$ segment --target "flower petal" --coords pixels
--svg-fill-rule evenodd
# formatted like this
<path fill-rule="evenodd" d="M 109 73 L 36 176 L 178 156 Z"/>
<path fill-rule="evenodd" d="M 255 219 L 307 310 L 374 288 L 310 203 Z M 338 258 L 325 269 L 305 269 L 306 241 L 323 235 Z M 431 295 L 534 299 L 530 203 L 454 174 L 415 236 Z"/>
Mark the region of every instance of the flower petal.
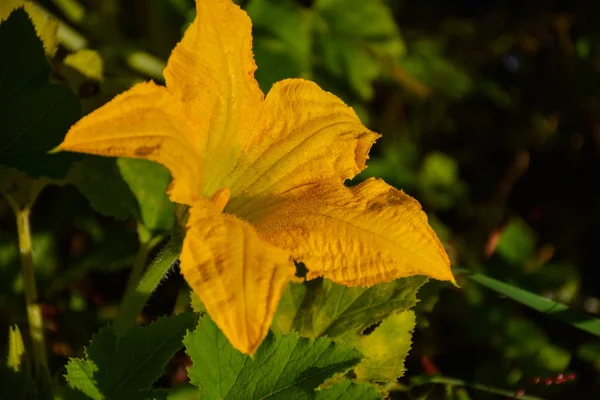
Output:
<path fill-rule="evenodd" d="M 230 215 L 218 213 L 218 206 L 199 204 L 191 207 L 187 230 L 181 255 L 181 271 L 189 285 L 200 297 L 211 317 L 236 349 L 244 353 L 253 354 L 268 332 L 283 289 L 296 272 L 289 252 L 279 249 L 258 237 L 251 225 Z"/>
<path fill-rule="evenodd" d="M 211 171 L 204 185 L 204 194 L 209 198 L 219 187 L 219 181 L 228 174 L 248 142 L 254 129 L 256 120 L 259 116 L 264 96 L 254 78 L 255 64 L 252 51 L 251 22 L 247 14 L 230 0 L 197 0 L 196 5 L 196 18 L 187 30 L 182 40 L 173 51 L 164 72 L 168 89 L 185 104 L 186 113 L 199 121 L 198 130 L 198 141 L 202 141 L 204 165 L 207 171 Z"/>
<path fill-rule="evenodd" d="M 349 188 L 333 183 L 323 183 L 300 189 L 294 193 L 290 193 L 286 200 L 263 210 L 263 214 L 254 224 L 261 237 L 279 247 L 289 250 L 296 261 L 304 262 L 308 270 L 307 278 L 312 279 L 321 276 L 347 286 L 370 286 L 378 283 L 415 275 L 426 275 L 436 279 L 454 281 L 449 265 L 449 259 L 441 243 L 427 222 L 427 217 L 416 200 L 382 181 L 371 178 L 359 185 Z"/>
<path fill-rule="evenodd" d="M 364 169 L 370 147 L 379 136 L 365 127 L 360 121 L 353 110 L 334 95 L 323 90 L 313 82 L 300 79 L 290 79 L 276 83 L 267 96 L 265 102 L 265 112 L 253 140 L 249 145 L 243 159 L 231 176 L 223 185 L 231 188 L 233 198 L 226 209 L 240 216 L 245 216 L 258 207 L 262 207 L 265 199 L 270 196 L 277 196 L 297 187 L 322 180 L 333 179 L 340 183 L 354 176 Z"/>
<path fill-rule="evenodd" d="M 193 121 L 185 117 L 181 103 L 164 88 L 150 82 L 137 85 L 83 118 L 71 128 L 58 149 L 86 153 L 117 157 L 143 158 L 157 162 L 167 167 L 173 176 L 173 181 L 168 191 L 172 201 L 185 204 L 193 204 L 200 195 L 201 174 L 199 150 L 191 134 Z"/>

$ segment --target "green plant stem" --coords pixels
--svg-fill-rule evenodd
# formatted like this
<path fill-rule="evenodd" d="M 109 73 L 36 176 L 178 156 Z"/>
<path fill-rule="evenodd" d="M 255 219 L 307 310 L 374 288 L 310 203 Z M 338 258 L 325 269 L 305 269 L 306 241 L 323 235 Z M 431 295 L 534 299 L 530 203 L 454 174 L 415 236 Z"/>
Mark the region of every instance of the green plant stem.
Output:
<path fill-rule="evenodd" d="M 178 258 L 181 250 L 178 240 L 171 239 L 165 247 L 148 267 L 146 271 L 141 278 L 134 290 L 126 292 L 118 312 L 114 325 L 115 333 L 119 336 L 123 336 L 131 327 L 135 325 L 137 319 L 148 299 L 161 281 L 169 271 Z"/>
<path fill-rule="evenodd" d="M 130 292 L 135 291 L 137 284 L 139 281 L 146 263 L 147 257 L 150 250 L 149 242 L 140 242 L 137 254 L 132 268 L 129 276 L 125 291 L 125 298 Z"/>
<path fill-rule="evenodd" d="M 471 383 L 458 379 L 441 376 L 426 376 L 428 377 L 419 376 L 411 379 L 411 386 L 420 386 L 428 384 L 442 384 L 451 386 L 464 387 L 473 389 L 509 398 L 514 398 L 514 392 L 508 391 L 508 390 L 491 387 L 483 384 Z M 545 400 L 536 396 L 526 395 L 522 395 L 517 398 L 520 400 Z"/>
<path fill-rule="evenodd" d="M 29 216 L 30 212 L 29 207 L 14 207 L 17 220 L 18 239 L 24 291 L 25 296 L 30 335 L 32 343 L 32 353 L 34 362 L 38 371 L 49 376 L 46 349 L 43 327 L 43 320 L 40 306 L 37 303 L 38 298 L 35 280 L 35 274 L 32 256 L 32 247 Z"/>
<path fill-rule="evenodd" d="M 161 236 L 152 237 L 150 233 L 143 225 L 139 224 L 138 227 L 138 235 L 140 243 L 132 269 L 129 276 L 125 291 L 125 297 L 129 293 L 135 290 L 138 283 L 143 272 L 149 253 L 162 238 Z"/>

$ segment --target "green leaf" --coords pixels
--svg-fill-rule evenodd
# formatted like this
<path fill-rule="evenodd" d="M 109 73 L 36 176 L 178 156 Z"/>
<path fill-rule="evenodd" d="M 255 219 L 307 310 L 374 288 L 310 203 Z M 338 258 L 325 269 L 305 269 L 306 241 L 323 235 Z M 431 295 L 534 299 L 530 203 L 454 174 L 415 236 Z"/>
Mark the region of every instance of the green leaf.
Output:
<path fill-rule="evenodd" d="M 438 152 L 431 152 L 425 158 L 422 165 L 416 180 L 424 201 L 428 204 L 440 209 L 448 209 L 454 206 L 466 190 L 465 184 L 460 179 L 458 165 L 457 161 L 448 155 Z"/>
<path fill-rule="evenodd" d="M 113 399 L 125 399 L 129 400 L 146 398 L 144 391 L 148 390 L 153 382 L 162 374 L 166 364 L 169 360 L 182 345 L 182 340 L 187 330 L 192 329 L 196 318 L 194 313 L 184 313 L 171 317 L 163 317 L 147 327 L 134 327 L 119 339 L 110 327 L 103 328 L 94 336 L 90 345 L 87 349 L 85 360 L 79 359 L 72 359 L 68 362 L 66 379 L 71 387 L 78 389 L 94 399 L 102 398 Z"/>
<path fill-rule="evenodd" d="M 206 313 L 207 311 L 205 306 L 201 300 L 199 296 L 192 291 L 190 291 L 190 305 L 192 310 L 196 313 L 202 315 Z"/>
<path fill-rule="evenodd" d="M 89 360 L 74 358 L 75 359 L 70 359 L 66 367 L 67 373 L 66 377 L 71 387 L 78 389 L 92 399 L 99 399 L 103 398 L 102 394 L 94 377 L 94 374 L 99 370 L 95 363 Z M 100 333 L 94 338 L 97 340 L 102 337 Z M 104 328 L 103 329 L 108 330 L 108 328 Z"/>
<path fill-rule="evenodd" d="M 173 227 L 174 221 L 174 205 L 169 199 L 166 193 L 167 188 L 171 180 L 171 176 L 168 170 L 161 165 L 147 160 L 137 159 L 119 158 L 117 162 L 118 167 L 123 178 L 136 198 L 140 212 L 140 221 L 149 231 L 168 231 Z"/>
<path fill-rule="evenodd" d="M 34 178 L 44 176 L 56 179 L 60 179 L 64 177 L 71 163 L 77 157 L 72 154 L 51 155 L 46 153 L 61 142 L 68 129 L 80 116 L 80 100 L 66 87 L 48 83 L 51 69 L 45 57 L 43 46 L 36 34 L 31 21 L 23 9 L 16 9 L 0 27 L 0 71 L 3 71 L 0 80 L 0 115 L 3 125 L 0 135 L 0 164 L 16 168 Z"/>
<path fill-rule="evenodd" d="M 555 345 L 550 344 L 547 346 L 543 347 L 535 357 L 538 365 L 546 370 L 556 372 L 560 372 L 566 370 L 570 364 L 572 355 L 570 351 Z"/>
<path fill-rule="evenodd" d="M 386 398 L 377 388 L 372 385 L 355 383 L 347 379 L 342 379 L 342 380 L 333 385 L 329 388 L 317 391 L 316 400 L 338 400 L 342 399 L 363 400 L 378 400 Z"/>
<path fill-rule="evenodd" d="M 175 400 L 198 400 L 202 399 L 207 400 L 207 399 L 203 397 L 202 392 L 196 387 L 188 383 L 179 386 L 173 389 L 156 389 L 149 393 L 149 399 L 151 398 L 156 400 L 160 399 Z"/>
<path fill-rule="evenodd" d="M 591 363 L 596 370 L 600 372 L 600 341 L 595 341 L 591 342 L 587 342 L 580 345 L 577 350 L 577 357 L 582 360 Z"/>
<path fill-rule="evenodd" d="M 466 71 L 456 64 L 455 60 L 448 59 L 444 54 L 446 46 L 443 39 L 432 39 L 428 38 L 412 43 L 408 48 L 407 54 L 402 56 L 399 63 L 404 70 L 412 77 L 440 93 L 450 98 L 459 99 L 463 98 L 473 91 L 476 87 L 469 71 Z"/>
<path fill-rule="evenodd" d="M 535 248 L 535 234 L 528 224 L 520 218 L 512 218 L 507 225 L 502 231 L 498 244 L 495 251 L 508 261 L 514 264 L 521 264 L 527 261 L 533 255 Z"/>
<path fill-rule="evenodd" d="M 545 347 L 550 345 L 546 332 L 538 325 L 529 319 L 518 317 L 514 317 L 502 322 L 502 333 L 500 341 L 500 346 L 506 359 L 525 358 L 529 358 L 533 357 L 537 354 Z"/>
<path fill-rule="evenodd" d="M 128 185 L 121 175 L 115 159 L 90 155 L 85 155 L 80 163 L 75 164 L 71 170 L 67 179 L 71 183 L 75 185 L 79 190 L 88 200 L 94 209 L 101 214 L 119 219 L 125 219 L 139 215 L 137 200 Z"/>
<path fill-rule="evenodd" d="M 316 50 L 318 55 L 315 59 L 322 59 L 324 68 L 335 78 L 347 78 L 352 89 L 364 100 L 370 100 L 373 95 L 372 82 L 383 72 L 385 65 L 397 62 L 405 50 L 398 28 L 388 7 L 381 0 L 316 0 L 314 6 L 316 20 L 314 25 Z"/>
<path fill-rule="evenodd" d="M 415 326 L 415 314 L 411 311 L 405 311 L 399 314 L 393 315 L 384 320 L 373 332 L 365 335 L 348 334 L 340 337 L 338 341 L 355 346 L 365 357 L 354 370 L 358 380 L 373 382 L 386 382 L 393 381 L 402 376 L 405 370 L 404 361 L 411 347 L 412 332 Z"/>
<path fill-rule="evenodd" d="M 246 9 L 253 22 L 253 35 L 254 39 L 253 50 L 258 67 L 256 77 L 263 91 L 267 92 L 274 83 L 285 78 L 306 77 L 310 74 L 311 42 L 311 13 L 290 0 L 251 0 Z"/>
<path fill-rule="evenodd" d="M 168 231 L 174 226 L 174 206 L 166 194 L 166 190 L 171 179 L 168 170 L 162 166 L 151 161 L 125 158 L 117 159 L 89 155 L 85 155 L 82 161 L 73 167 L 68 177 L 68 181 L 76 186 L 88 200 L 93 208 L 101 214 L 119 219 L 136 218 L 149 230 L 153 232 Z"/>
<path fill-rule="evenodd" d="M 348 287 L 323 279 L 317 279 L 300 284 L 289 284 L 283 292 L 278 311 L 274 323 L 274 327 L 285 332 L 292 330 L 298 332 L 303 336 L 312 337 L 327 336 L 334 338 L 349 333 L 360 334 L 368 327 L 378 323 L 391 315 L 408 309 L 415 305 L 417 301 L 416 294 L 419 289 L 428 279 L 422 276 L 415 276 L 373 286 L 368 288 L 362 287 Z"/>
<path fill-rule="evenodd" d="M 398 140 L 398 144 L 393 146 L 383 146 L 382 149 L 383 154 L 376 156 L 375 155 L 369 159 L 369 166 L 359 174 L 359 178 L 363 180 L 369 177 L 377 177 L 383 179 L 390 184 L 396 187 L 407 189 L 416 187 L 417 176 L 416 171 L 418 168 L 421 158 L 416 143 L 412 140 L 404 138 Z"/>
<path fill-rule="evenodd" d="M 517 287 L 484 275 L 476 273 L 469 273 L 464 270 L 460 272 L 466 272 L 469 279 L 525 305 L 569 324 L 574 327 L 600 337 L 600 319 L 594 317 L 582 311 L 572 309 L 567 306 Z"/>
<path fill-rule="evenodd" d="M 243 399 L 247 400 L 272 398 L 277 399 L 312 399 L 319 398 L 314 390 L 326 380 L 336 374 L 343 373 L 357 364 L 361 359 L 360 353 L 351 347 L 333 342 L 325 338 L 313 339 L 301 338 L 295 332 L 284 335 L 270 332 L 253 357 L 245 355 L 234 349 L 226 338 L 208 316 L 203 316 L 195 331 L 187 334 L 184 340 L 188 352 L 194 364 L 189 370 L 190 381 L 199 387 L 207 399 Z"/>
<path fill-rule="evenodd" d="M 274 328 L 286 332 L 295 330 L 303 336 L 314 337 L 327 336 L 337 341 L 357 348 L 366 358 L 353 370 L 358 379 L 367 382 L 382 382 L 393 381 L 404 374 L 404 361 L 410 349 L 412 333 L 415 325 L 414 313 L 406 311 L 417 303 L 416 293 L 428 278 L 418 276 L 376 285 L 370 288 L 346 287 L 321 278 L 299 285 L 290 283 L 284 292 L 273 324 Z"/>

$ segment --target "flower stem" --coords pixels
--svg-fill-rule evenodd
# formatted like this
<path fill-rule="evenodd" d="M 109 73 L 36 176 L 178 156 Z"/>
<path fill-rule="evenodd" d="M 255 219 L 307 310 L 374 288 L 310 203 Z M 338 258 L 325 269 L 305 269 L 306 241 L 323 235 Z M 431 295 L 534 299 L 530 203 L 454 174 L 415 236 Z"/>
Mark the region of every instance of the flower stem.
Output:
<path fill-rule="evenodd" d="M 30 229 L 30 207 L 13 207 L 17 219 L 18 241 L 19 245 L 23 284 L 26 304 L 30 335 L 32 343 L 32 353 L 34 362 L 38 372 L 49 376 L 46 349 L 43 327 L 43 320 L 40 306 L 37 303 L 38 298 L 35 279 L 35 274 L 32 256 L 32 245 Z"/>
<path fill-rule="evenodd" d="M 114 330 L 118 337 L 125 335 L 130 328 L 135 325 L 137 318 L 143 309 L 148 299 L 161 281 L 170 270 L 177 260 L 181 249 L 180 242 L 171 238 L 165 247 L 149 266 L 133 290 L 126 292 L 118 312 L 114 325 Z"/>
<path fill-rule="evenodd" d="M 125 297 L 129 293 L 135 290 L 141 276 L 145 267 L 149 252 L 162 240 L 162 236 L 158 236 L 152 237 L 150 232 L 140 223 L 138 223 L 138 235 L 140 244 L 138 250 L 132 269 L 129 276 L 125 291 Z"/>

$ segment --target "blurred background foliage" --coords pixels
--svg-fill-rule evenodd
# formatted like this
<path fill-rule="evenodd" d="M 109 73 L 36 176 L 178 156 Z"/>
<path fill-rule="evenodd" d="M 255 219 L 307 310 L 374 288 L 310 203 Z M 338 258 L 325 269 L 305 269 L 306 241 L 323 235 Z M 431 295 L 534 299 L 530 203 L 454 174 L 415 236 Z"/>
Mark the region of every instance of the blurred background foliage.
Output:
<path fill-rule="evenodd" d="M 375 175 L 418 198 L 452 258 L 455 267 L 489 276 L 596 316 L 600 315 L 600 275 L 597 258 L 600 243 L 600 193 L 596 188 L 600 171 L 600 8 L 587 1 L 517 1 L 287 0 L 237 1 L 253 18 L 257 78 L 265 93 L 274 82 L 287 77 L 311 78 L 352 105 L 366 125 L 384 135 L 374 147 L 366 170 L 356 181 Z M 407 374 L 393 388 L 393 399 L 469 399 L 506 398 L 520 392 L 549 399 L 591 399 L 600 397 L 600 339 L 508 299 L 459 275 L 460 289 L 433 281 L 421 291 L 413 348 L 407 360 Z M 145 165 L 88 157 L 69 176 L 69 185 L 46 187 L 34 207 L 32 219 L 34 257 L 45 314 L 53 365 L 61 365 L 86 343 L 97 328 L 113 317 L 141 239 L 147 242 L 172 226 L 172 219 L 162 219 L 144 209 L 144 194 L 127 179 Z M 79 95 L 86 113 L 136 82 L 150 79 L 161 81 L 164 62 L 195 14 L 192 0 L 44 0 L 37 3 L 60 19 L 58 46 L 52 57 L 55 79 L 67 82 Z M 0 198 L 0 339 L 6 344 L 9 324 L 25 325 L 14 221 L 9 206 Z M 181 306 L 183 281 L 175 273 L 158 290 L 144 312 L 148 319 Z M 171 385 L 185 381 L 184 357 L 169 366 Z M 117 204 L 106 204 L 101 192 L 118 192 Z M 141 233 L 134 220 L 143 221 L 146 230 Z M 168 203 L 151 206 L 168 211 Z M 166 185 L 166 177 L 155 185 Z"/>

